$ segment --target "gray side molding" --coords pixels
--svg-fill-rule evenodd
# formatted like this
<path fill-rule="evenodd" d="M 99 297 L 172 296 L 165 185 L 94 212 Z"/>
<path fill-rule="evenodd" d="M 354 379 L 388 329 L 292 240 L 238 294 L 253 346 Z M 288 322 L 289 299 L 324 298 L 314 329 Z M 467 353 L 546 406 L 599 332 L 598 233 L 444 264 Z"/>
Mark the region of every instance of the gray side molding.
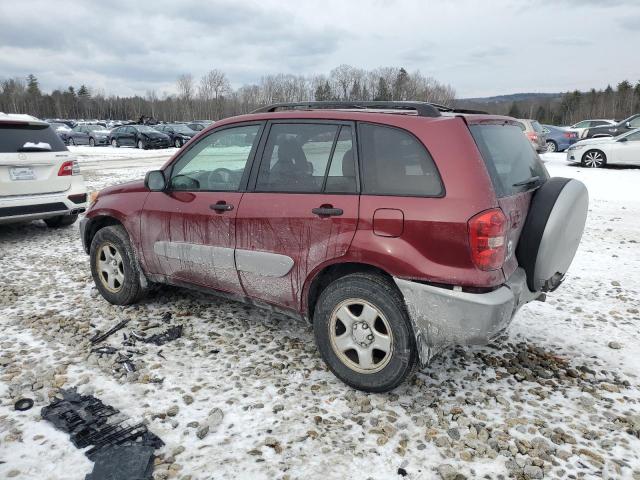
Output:
<path fill-rule="evenodd" d="M 161 257 L 169 258 L 191 263 L 208 266 L 214 268 L 235 269 L 234 254 L 234 248 L 219 247 L 181 242 L 158 241 L 154 245 L 153 249 L 155 254 Z"/>
<path fill-rule="evenodd" d="M 289 256 L 267 252 L 237 249 L 235 253 L 235 258 L 237 269 L 242 272 L 252 273 L 269 277 L 282 277 L 288 274 L 294 265 L 294 260 Z"/>

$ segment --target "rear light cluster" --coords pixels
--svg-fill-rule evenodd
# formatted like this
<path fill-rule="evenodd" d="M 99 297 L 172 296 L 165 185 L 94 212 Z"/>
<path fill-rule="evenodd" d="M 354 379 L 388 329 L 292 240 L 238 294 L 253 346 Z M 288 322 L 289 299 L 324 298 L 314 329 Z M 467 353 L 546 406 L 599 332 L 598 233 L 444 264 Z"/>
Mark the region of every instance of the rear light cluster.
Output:
<path fill-rule="evenodd" d="M 473 262 L 479 269 L 487 271 L 501 268 L 504 265 L 507 242 L 506 236 L 508 224 L 507 219 L 501 209 L 496 208 L 482 212 L 471 218 L 468 223 L 469 235 L 469 240 L 471 248 L 471 254 Z"/>
<path fill-rule="evenodd" d="M 567 132 L 563 133 L 563 135 L 565 138 L 573 139 L 571 138 L 577 138 L 577 133 L 573 132 Z"/>
<path fill-rule="evenodd" d="M 71 161 L 65 161 L 61 166 L 58 172 L 58 176 L 64 176 L 79 175 L 80 173 L 79 163 L 75 160 Z"/>
<path fill-rule="evenodd" d="M 527 132 L 526 134 L 528 138 L 532 141 L 537 141 L 538 139 L 538 135 L 535 133 L 531 132 Z"/>

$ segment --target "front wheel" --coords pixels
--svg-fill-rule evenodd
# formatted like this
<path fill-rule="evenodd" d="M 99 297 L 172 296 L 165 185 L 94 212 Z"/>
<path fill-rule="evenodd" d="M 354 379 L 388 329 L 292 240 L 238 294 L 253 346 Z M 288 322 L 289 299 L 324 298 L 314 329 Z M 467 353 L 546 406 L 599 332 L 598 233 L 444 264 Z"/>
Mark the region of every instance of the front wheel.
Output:
<path fill-rule="evenodd" d="M 91 137 L 89 140 L 89 146 L 91 147 L 95 147 L 95 142 L 94 138 Z"/>
<path fill-rule="evenodd" d="M 606 166 L 606 156 L 602 151 L 598 150 L 588 150 L 583 156 L 581 160 L 581 164 L 583 167 L 594 168 L 600 168 Z"/>
<path fill-rule="evenodd" d="M 121 226 L 109 226 L 99 230 L 92 240 L 90 250 L 90 260 L 92 276 L 99 292 L 110 303 L 118 305 L 128 305 L 136 302 L 144 293 L 144 289 L 141 279 L 141 273 L 126 230 Z"/>
<path fill-rule="evenodd" d="M 555 152 L 558 150 L 558 146 L 557 145 L 554 141 L 550 140 L 547 140 L 546 143 L 546 147 L 547 147 L 546 151 L 549 152 Z"/>
<path fill-rule="evenodd" d="M 50 228 L 54 228 L 63 227 L 71 225 L 77 221 L 78 215 L 64 215 L 52 217 L 44 219 L 45 224 Z"/>
<path fill-rule="evenodd" d="M 137 145 L 138 149 L 144 149 L 145 147 L 144 142 L 142 140 L 138 140 Z"/>
<path fill-rule="evenodd" d="M 69 138 L 68 141 L 68 145 L 73 146 L 75 146 L 75 142 L 73 138 Z"/>
<path fill-rule="evenodd" d="M 396 387 L 410 375 L 417 362 L 417 351 L 413 331 L 401 296 L 394 284 L 382 276 L 367 274 L 353 274 L 341 278 L 330 284 L 321 294 L 316 305 L 313 325 L 316 344 L 324 361 L 332 372 L 341 380 L 354 388 L 369 392 L 386 392 Z"/>
<path fill-rule="evenodd" d="M 177 148 L 180 148 L 182 145 L 181 141 L 179 140 L 181 139 L 176 138 L 174 142 L 174 146 Z"/>
<path fill-rule="evenodd" d="M 111 146 L 114 148 L 119 148 L 120 146 L 117 140 L 118 139 L 113 138 L 111 141 Z"/>

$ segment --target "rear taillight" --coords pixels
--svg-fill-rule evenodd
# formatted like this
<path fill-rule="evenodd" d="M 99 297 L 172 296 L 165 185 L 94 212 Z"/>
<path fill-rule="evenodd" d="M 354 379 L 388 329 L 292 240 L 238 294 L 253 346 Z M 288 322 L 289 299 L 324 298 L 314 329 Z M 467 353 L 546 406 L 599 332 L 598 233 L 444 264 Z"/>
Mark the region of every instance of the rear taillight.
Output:
<path fill-rule="evenodd" d="M 567 133 L 563 133 L 563 137 L 571 139 L 572 138 L 576 138 L 577 136 L 577 134 L 572 132 L 565 132 Z"/>
<path fill-rule="evenodd" d="M 492 209 L 480 213 L 469 220 L 468 225 L 472 259 L 475 265 L 480 269 L 485 271 L 498 269 L 502 267 L 505 259 L 506 245 L 507 219 L 501 209 Z"/>
<path fill-rule="evenodd" d="M 75 161 L 65 161 L 61 166 L 58 172 L 58 176 L 64 176 L 79 175 L 80 171 L 78 162 L 74 160 Z"/>
<path fill-rule="evenodd" d="M 527 132 L 526 134 L 531 141 L 537 141 L 538 139 L 538 137 L 536 133 Z"/>

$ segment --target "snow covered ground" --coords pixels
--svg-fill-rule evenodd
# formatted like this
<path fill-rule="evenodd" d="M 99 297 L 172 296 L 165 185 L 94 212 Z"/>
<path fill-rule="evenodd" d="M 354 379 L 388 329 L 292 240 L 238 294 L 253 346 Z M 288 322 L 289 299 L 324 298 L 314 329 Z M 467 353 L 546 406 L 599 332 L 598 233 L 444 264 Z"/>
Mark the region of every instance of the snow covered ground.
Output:
<path fill-rule="evenodd" d="M 156 478 L 372 479 L 489 478 L 640 478 L 640 248 L 640 168 L 585 169 L 565 164 L 563 154 L 543 155 L 552 176 L 576 177 L 587 184 L 591 198 L 587 229 L 565 284 L 544 302 L 526 305 L 505 336 L 488 347 L 449 349 L 409 383 L 386 395 L 369 395 L 351 390 L 337 380 L 324 366 L 314 346 L 310 327 L 249 306 L 175 288 L 163 288 L 136 306 L 124 308 L 109 305 L 95 291 L 76 226 L 50 231 L 41 222 L 0 228 L 0 478 L 80 480 L 91 470 L 91 463 L 59 432 L 39 418 L 39 411 L 58 388 L 76 386 L 148 425 L 166 443 L 157 460 Z M 89 339 L 97 328 L 104 331 L 124 318 L 129 320 L 125 333 L 168 323 L 184 325 L 184 337 L 160 347 L 145 345 L 134 359 L 138 371 L 128 375 L 113 366 L 111 358 L 90 353 Z M 93 189 L 143 176 L 146 171 L 161 166 L 175 151 L 74 147 L 89 186 Z M 36 407 L 24 413 L 13 411 L 14 399 L 25 396 L 36 399 Z M 122 331 L 104 342 L 122 349 Z"/>

